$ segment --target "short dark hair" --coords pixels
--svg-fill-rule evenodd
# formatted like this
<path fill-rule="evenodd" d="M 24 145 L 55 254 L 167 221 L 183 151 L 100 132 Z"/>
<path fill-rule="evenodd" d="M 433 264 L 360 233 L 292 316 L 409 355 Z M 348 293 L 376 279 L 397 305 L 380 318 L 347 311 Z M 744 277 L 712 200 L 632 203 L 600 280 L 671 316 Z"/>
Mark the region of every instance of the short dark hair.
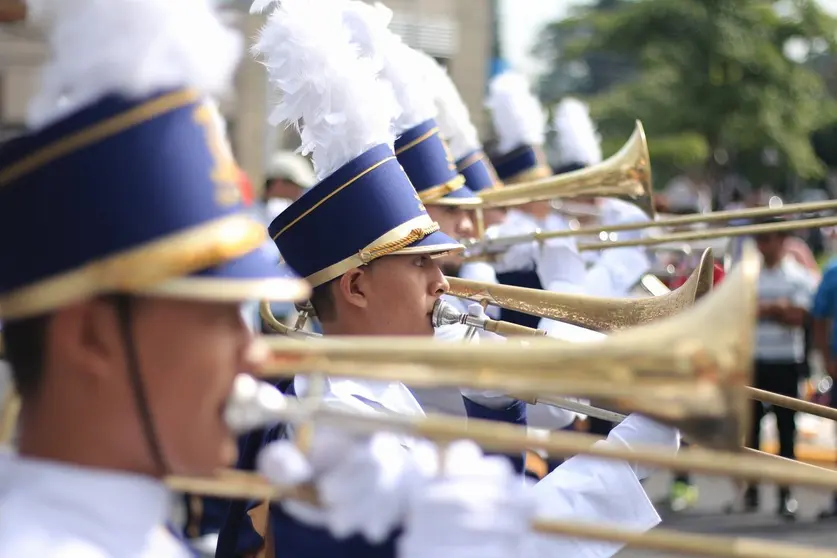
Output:
<path fill-rule="evenodd" d="M 3 336 L 5 355 L 5 359 L 9 362 L 15 387 L 22 398 L 30 398 L 36 395 L 40 388 L 44 374 L 45 357 L 47 346 L 47 330 L 52 315 L 41 315 L 39 316 L 11 321 L 3 324 Z"/>

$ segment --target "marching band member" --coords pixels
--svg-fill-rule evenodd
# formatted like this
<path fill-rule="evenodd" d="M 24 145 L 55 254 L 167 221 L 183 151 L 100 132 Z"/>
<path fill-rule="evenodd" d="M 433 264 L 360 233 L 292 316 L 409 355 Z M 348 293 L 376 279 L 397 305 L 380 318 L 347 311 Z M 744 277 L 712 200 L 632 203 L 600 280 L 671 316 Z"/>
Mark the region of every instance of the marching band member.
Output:
<path fill-rule="evenodd" d="M 307 296 L 309 289 L 300 279 L 283 279 L 264 251 L 264 227 L 247 215 L 237 181 L 238 171 L 206 95 L 221 93 L 229 84 L 242 47 L 239 37 L 225 28 L 206 0 L 121 2 L 46 0 L 30 4 L 31 14 L 46 28 L 52 53 L 28 116 L 29 132 L 0 146 L 0 254 L 15 265 L 3 267 L 0 284 L 5 350 L 21 400 L 18 453 L 5 462 L 0 487 L 0 555 L 4 558 L 125 557 L 170 558 L 191 556 L 190 550 L 166 526 L 172 498 L 162 480 L 168 474 L 208 475 L 234 460 L 234 439 L 222 417 L 235 375 L 252 364 L 247 356 L 252 338 L 240 314 L 241 301 L 253 298 L 292 300 Z M 34 258 L 35 247 L 51 246 L 50 258 Z"/>
<path fill-rule="evenodd" d="M 411 163 L 397 156 L 390 124 L 401 111 L 391 84 L 377 77 L 380 70 L 376 57 L 358 57 L 350 47 L 351 35 L 344 22 L 349 4 L 342 0 L 284 1 L 273 12 L 254 50 L 264 56 L 270 80 L 283 93 L 283 99 L 271 120 L 299 121 L 304 153 L 310 152 L 319 182 L 272 221 L 269 231 L 285 261 L 303 275 L 315 289 L 310 300 L 325 335 L 433 335 L 430 315 L 434 304 L 448 287 L 435 256 L 463 249 L 454 239 L 438 230 L 404 169 Z M 346 541 L 333 539 L 321 524 L 307 525 L 292 506 L 272 506 L 268 518 L 277 556 L 388 556 L 390 546 L 373 545 L 358 536 Z M 409 388 L 398 382 L 335 380 L 328 380 L 324 401 L 357 412 L 385 412 L 413 415 L 424 413 Z M 411 116 L 404 118 L 410 134 L 422 127 L 420 147 L 443 153 L 442 159 L 426 158 L 437 167 L 428 170 L 448 184 L 457 180 L 456 170 L 449 170 L 442 141 L 431 118 Z M 236 547 L 242 529 L 230 529 L 228 524 L 221 533 L 218 553 L 252 550 Z M 290 392 L 304 397 L 309 386 L 303 377 L 295 379 Z M 502 412 L 523 415 L 526 406 L 516 402 Z M 245 533 L 253 522 L 248 518 L 228 518 L 233 522 L 241 521 Z"/>
<path fill-rule="evenodd" d="M 528 81 L 521 75 L 511 71 L 506 71 L 493 78 L 489 85 L 488 104 L 498 139 L 495 155 L 492 160 L 499 177 L 506 185 L 549 176 L 551 171 L 543 151 L 546 122 L 544 112 L 537 98 L 532 94 Z M 505 221 L 488 231 L 488 236 L 510 236 L 530 233 L 540 230 L 566 230 L 568 226 L 565 220 L 551 209 L 550 201 L 534 201 L 508 210 Z M 540 250 L 536 243 L 523 243 L 511 247 L 503 253 L 495 264 L 498 281 L 502 284 L 521 287 L 540 289 L 544 287 L 537 271 Z M 538 327 L 539 318 L 529 315 L 505 309 L 501 310 L 501 319 L 529 327 Z M 560 274 L 561 265 L 556 265 L 557 279 L 566 279 L 569 284 L 580 285 L 580 277 L 568 270 L 567 274 Z M 569 251 L 575 250 L 575 241 L 571 238 L 553 241 L 553 245 L 566 245 Z M 553 254 L 560 257 L 560 252 Z"/>
<path fill-rule="evenodd" d="M 458 240 L 471 237 L 475 229 L 468 208 L 479 205 L 480 201 L 464 183 L 465 177 L 459 174 L 455 162 L 474 152 L 474 146 L 479 144 L 464 103 L 459 99 L 459 114 L 451 114 L 451 109 L 439 102 L 440 90 L 456 91 L 449 77 L 432 59 L 410 48 L 388 28 L 393 13 L 381 4 L 373 6 L 358 0 L 349 2 L 345 19 L 363 56 L 381 59 L 384 65 L 380 76 L 392 85 L 402 113 L 395 120 L 395 153 L 430 216 L 439 226 L 441 231 Z M 516 412 L 500 412 L 521 405 L 511 398 L 498 393 L 472 390 L 440 389 L 413 390 L 423 407 L 450 413 L 493 419 L 504 419 L 523 424 L 523 416 Z M 541 405 L 535 412 L 551 426 L 561 428 L 571 424 L 575 418 L 575 413 Z M 449 275 L 456 275 L 463 265 L 461 252 L 454 252 L 436 259 L 442 271 Z M 457 324 L 436 327 L 435 336 L 440 339 L 462 340 L 467 330 L 467 326 Z M 463 300 L 443 294 L 445 301 L 466 312 L 484 315 L 479 304 L 467 305 Z M 467 141 L 459 142 L 451 120 L 463 122 Z M 480 330 L 478 339 L 498 340 L 502 337 Z M 443 139 L 448 134 L 455 138 L 454 151 Z M 522 469 L 525 463 L 514 457 L 515 464 Z M 536 406 L 527 406 L 527 415 Z"/>
<path fill-rule="evenodd" d="M 437 229 L 391 147 L 390 116 L 399 110 L 386 83 L 374 77 L 379 70 L 374 58 L 357 58 L 350 47 L 351 36 L 344 24 L 342 0 L 284 0 L 273 11 L 254 51 L 264 56 L 270 79 L 284 94 L 275 119 L 299 122 L 304 151 L 311 150 L 319 182 L 270 225 L 270 232 L 287 262 L 315 285 L 311 300 L 326 335 L 432 335 L 430 313 L 434 302 L 446 291 L 445 278 L 432 256 L 460 249 L 460 245 Z M 532 489 L 527 491 L 504 462 L 483 455 L 467 442 L 456 443 L 443 455 L 419 442 L 385 434 L 356 437 L 331 429 L 317 429 L 305 457 L 290 442 L 269 443 L 259 460 L 260 470 L 278 483 L 314 480 L 326 509 L 316 509 L 301 503 L 284 502 L 271 509 L 270 520 L 276 555 L 286 558 L 313 556 L 497 556 L 499 548 L 512 555 L 612 556 L 622 545 L 533 536 L 523 533 L 531 513 L 591 520 L 616 519 L 633 529 L 644 530 L 660 522 L 639 482 L 649 472 L 631 465 L 578 457 Z M 415 415 L 423 412 L 408 389 L 399 382 L 327 381 L 323 403 L 360 413 L 378 412 Z M 676 431 L 633 415 L 605 443 L 630 447 L 638 443 L 658 444 L 674 451 L 679 443 Z M 304 397 L 309 383 L 297 377 L 292 391 Z M 445 460 L 444 474 L 433 464 Z"/>
<path fill-rule="evenodd" d="M 465 180 L 465 186 L 474 194 L 485 190 L 502 188 L 503 184 L 499 179 L 492 164 L 484 152 L 476 128 L 472 122 L 469 111 L 447 71 L 432 56 L 418 52 L 426 78 L 432 87 L 438 111 L 437 118 L 441 134 L 448 144 L 452 156 L 456 162 L 456 169 Z M 454 275 L 466 279 L 492 283 L 497 283 L 496 271 L 488 262 L 464 262 L 452 270 Z M 505 218 L 505 210 L 486 208 L 482 210 L 485 227 L 498 224 Z M 437 222 L 444 228 L 444 219 L 438 214 L 434 215 L 435 207 L 431 202 L 428 210 Z M 476 224 L 477 216 L 474 212 L 471 216 L 470 234 L 478 233 Z M 500 313 L 498 308 L 490 307 L 485 311 L 495 319 L 499 318 Z M 459 238 L 469 238 L 463 235 Z"/>

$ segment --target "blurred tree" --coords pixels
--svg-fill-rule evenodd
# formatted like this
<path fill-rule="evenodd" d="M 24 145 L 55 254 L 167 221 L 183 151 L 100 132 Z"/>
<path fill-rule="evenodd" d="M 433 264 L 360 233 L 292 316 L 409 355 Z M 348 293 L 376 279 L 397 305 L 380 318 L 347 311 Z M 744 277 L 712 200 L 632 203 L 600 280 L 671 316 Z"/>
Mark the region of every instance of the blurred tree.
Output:
<path fill-rule="evenodd" d="M 563 67 L 585 63 L 595 54 L 617 53 L 638 66 L 589 98 L 592 112 L 604 137 L 624 141 L 637 118 L 644 122 L 658 178 L 688 167 L 700 169 L 710 181 L 734 169 L 748 177 L 756 185 L 765 180 L 780 188 L 789 172 L 807 179 L 822 176 L 826 167 L 816 155 L 811 140 L 812 133 L 836 120 L 837 106 L 822 77 L 808 62 L 813 56 L 834 53 L 837 21 L 823 12 L 813 0 L 612 0 L 614 8 L 585 10 L 552 27 L 555 33 L 562 27 L 576 31 L 559 45 L 542 42 L 537 52 L 542 55 L 550 50 Z M 576 86 L 564 93 L 587 94 L 587 89 Z"/>
<path fill-rule="evenodd" d="M 540 32 L 533 50 L 534 55 L 546 63 L 549 69 L 539 80 L 538 87 L 542 100 L 548 104 L 555 103 L 568 94 L 595 94 L 629 78 L 635 72 L 636 66 L 635 61 L 621 53 L 598 50 L 579 53 L 576 45 L 586 43 L 594 32 L 599 14 L 605 14 L 617 9 L 628 0 L 598 0 L 592 4 L 573 8 L 570 17 L 548 25 Z"/>

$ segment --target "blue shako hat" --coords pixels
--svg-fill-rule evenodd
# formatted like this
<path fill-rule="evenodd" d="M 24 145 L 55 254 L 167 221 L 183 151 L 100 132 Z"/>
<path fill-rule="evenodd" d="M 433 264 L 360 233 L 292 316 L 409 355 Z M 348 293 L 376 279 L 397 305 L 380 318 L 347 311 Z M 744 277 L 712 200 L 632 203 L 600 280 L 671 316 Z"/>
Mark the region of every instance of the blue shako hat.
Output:
<path fill-rule="evenodd" d="M 268 279 L 275 288 L 277 274 L 263 250 L 264 231 L 258 222 L 243 216 L 236 165 L 226 167 L 214 154 L 212 123 L 206 121 L 208 107 L 193 90 L 176 90 L 133 101 L 114 95 L 102 99 L 38 131 L 17 138 L 0 146 L 0 251 L 11 264 L 0 270 L 0 313 L 8 319 L 46 311 L 104 291 L 136 291 L 161 288 L 176 294 L 181 283 L 157 284 L 165 280 L 201 270 L 194 278 L 214 281 L 246 281 L 260 294 L 269 295 L 267 285 L 258 281 Z M 308 289 L 297 280 L 285 284 L 289 298 L 303 297 Z M 244 284 L 226 284 L 230 291 L 215 293 L 225 299 Z M 186 294 L 202 287 L 191 284 L 182 290 Z M 47 258 L 42 248 L 50 247 Z"/>
<path fill-rule="evenodd" d="M 383 256 L 401 254 L 437 254 L 463 249 L 462 245 L 439 231 L 439 225 L 432 220 L 394 148 L 393 119 L 401 111 L 392 86 L 379 78 L 381 58 L 362 56 L 352 45 L 353 35 L 346 23 L 345 3 L 333 0 L 286 0 L 271 5 L 272 12 L 253 50 L 267 67 L 270 81 L 283 97 L 270 121 L 300 123 L 301 153 L 310 154 L 319 182 L 283 211 L 269 226 L 269 233 L 286 263 L 316 287 Z M 430 121 L 403 143 L 402 156 L 415 151 L 416 147 L 440 150 L 444 161 L 444 147 L 428 138 L 439 135 Z M 424 169 L 428 184 L 439 185 L 455 178 L 457 174 L 447 166 Z"/>
<path fill-rule="evenodd" d="M 269 232 L 286 262 L 315 287 L 382 256 L 397 254 L 433 254 L 462 249 L 461 244 L 439 230 L 438 226 L 431 218 L 391 149 L 385 145 L 379 145 L 367 151 L 342 167 L 305 193 L 277 217 L 269 226 Z"/>
<path fill-rule="evenodd" d="M 53 58 L 45 67 L 40 89 L 33 97 L 27 119 L 28 132 L 0 146 L 0 254 L 7 263 L 0 272 L 0 316 L 12 320 L 47 313 L 63 306 L 103 293 L 124 292 L 230 300 L 255 298 L 294 299 L 305 296 L 310 288 L 298 279 L 282 280 L 264 250 L 266 235 L 262 224 L 246 216 L 239 187 L 240 170 L 234 160 L 209 92 L 223 90 L 231 80 L 241 50 L 241 38 L 222 24 L 208 3 L 197 0 L 180 8 L 163 0 L 123 3 L 95 3 L 78 10 L 67 9 L 65 0 L 45 0 L 32 15 L 43 19 Z M 107 46 L 117 41 L 134 46 L 113 52 Z M 160 32 L 160 17 L 166 18 L 166 29 L 178 29 L 178 34 Z M 194 18 L 195 25 L 181 29 L 178 24 Z M 74 39 L 83 33 L 91 39 L 80 43 Z"/>
<path fill-rule="evenodd" d="M 430 119 L 408 130 L 395 140 L 395 154 L 418 194 L 422 202 L 430 204 L 449 205 L 468 205 L 481 203 L 474 193 L 465 184 L 466 178 L 460 174 L 446 141 L 441 137 L 436 120 Z"/>
<path fill-rule="evenodd" d="M 538 99 L 532 92 L 528 80 L 519 73 L 509 70 L 495 76 L 490 80 L 488 97 L 486 103 L 490 111 L 497 139 L 496 151 L 492 156 L 492 162 L 501 180 L 506 184 L 514 184 L 547 177 L 551 175 L 551 169 L 542 147 L 545 142 L 546 116 Z"/>
<path fill-rule="evenodd" d="M 507 184 L 514 184 L 547 177 L 552 175 L 552 171 L 540 146 L 528 145 L 522 145 L 501 156 L 495 156 L 491 161 L 500 179 Z"/>
<path fill-rule="evenodd" d="M 500 179 L 496 170 L 490 160 L 482 150 L 478 149 L 465 156 L 457 161 L 457 168 L 460 173 L 465 179 L 465 185 L 473 192 L 478 193 L 485 190 L 497 189 L 503 187 L 503 183 Z"/>

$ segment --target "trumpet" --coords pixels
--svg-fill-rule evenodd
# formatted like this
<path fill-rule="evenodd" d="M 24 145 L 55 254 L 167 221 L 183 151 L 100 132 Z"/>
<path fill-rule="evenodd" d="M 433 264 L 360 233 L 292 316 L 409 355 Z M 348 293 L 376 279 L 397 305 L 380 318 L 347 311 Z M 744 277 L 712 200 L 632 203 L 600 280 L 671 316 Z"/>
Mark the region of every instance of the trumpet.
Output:
<path fill-rule="evenodd" d="M 641 122 L 637 121 L 634 132 L 624 146 L 613 156 L 599 164 L 588 168 L 480 193 L 479 196 L 483 203 L 483 207 L 506 207 L 536 201 L 550 200 L 556 198 L 593 197 L 613 197 L 627 201 L 636 205 L 651 219 L 655 218 L 655 213 L 652 194 L 653 190 L 650 160 L 644 129 Z"/>
<path fill-rule="evenodd" d="M 489 304 L 546 318 L 565 322 L 596 331 L 618 330 L 648 323 L 675 315 L 693 304 L 695 300 L 711 289 L 713 278 L 711 249 L 705 249 L 698 267 L 681 287 L 662 296 L 635 299 L 601 298 L 578 295 L 570 295 L 539 290 L 479 282 L 449 277 L 449 294 L 476 302 Z"/>

